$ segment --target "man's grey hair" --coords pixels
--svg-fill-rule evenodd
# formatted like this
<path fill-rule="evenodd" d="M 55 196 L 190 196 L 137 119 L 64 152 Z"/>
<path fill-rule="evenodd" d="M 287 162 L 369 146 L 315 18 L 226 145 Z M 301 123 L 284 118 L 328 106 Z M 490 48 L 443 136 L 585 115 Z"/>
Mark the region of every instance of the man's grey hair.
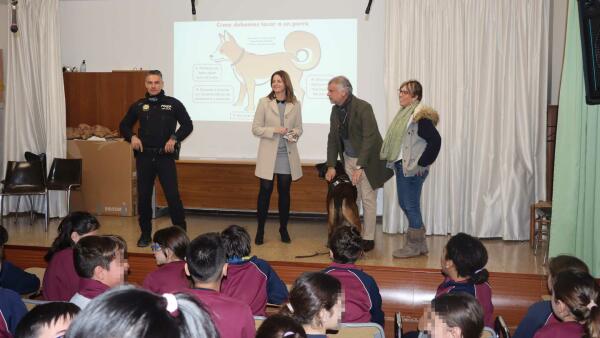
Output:
<path fill-rule="evenodd" d="M 348 94 L 352 94 L 353 89 L 351 84 L 349 80 L 344 76 L 336 76 L 329 81 L 328 85 L 333 84 L 335 84 L 338 88 L 338 90 L 342 90 L 346 92 Z"/>

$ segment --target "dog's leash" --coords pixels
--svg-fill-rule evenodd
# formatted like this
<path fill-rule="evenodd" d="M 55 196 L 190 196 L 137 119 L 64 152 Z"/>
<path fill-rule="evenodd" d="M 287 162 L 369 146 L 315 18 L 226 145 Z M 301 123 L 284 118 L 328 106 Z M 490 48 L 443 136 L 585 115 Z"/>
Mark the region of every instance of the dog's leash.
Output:
<path fill-rule="evenodd" d="M 297 258 L 308 258 L 315 257 L 321 255 L 326 255 L 330 253 L 328 252 L 314 252 L 313 254 L 307 255 L 299 255 L 294 257 Z"/>

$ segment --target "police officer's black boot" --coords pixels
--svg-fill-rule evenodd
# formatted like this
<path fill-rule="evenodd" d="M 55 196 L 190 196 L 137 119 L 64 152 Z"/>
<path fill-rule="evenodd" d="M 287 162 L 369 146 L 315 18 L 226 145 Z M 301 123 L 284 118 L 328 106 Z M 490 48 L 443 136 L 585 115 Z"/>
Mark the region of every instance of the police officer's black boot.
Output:
<path fill-rule="evenodd" d="M 140 237 L 137 242 L 137 246 L 140 247 L 145 247 L 149 246 L 151 241 L 152 241 L 151 236 L 150 234 L 146 233 L 142 233 Z"/>
<path fill-rule="evenodd" d="M 279 230 L 279 231 L 281 239 L 282 242 L 287 243 L 291 243 L 291 239 L 287 230 L 287 225 L 282 226 L 281 224 Z"/>
<path fill-rule="evenodd" d="M 255 237 L 255 241 L 254 241 L 256 245 L 262 245 L 264 242 L 264 224 L 260 225 L 260 223 L 257 228 L 256 236 Z"/>

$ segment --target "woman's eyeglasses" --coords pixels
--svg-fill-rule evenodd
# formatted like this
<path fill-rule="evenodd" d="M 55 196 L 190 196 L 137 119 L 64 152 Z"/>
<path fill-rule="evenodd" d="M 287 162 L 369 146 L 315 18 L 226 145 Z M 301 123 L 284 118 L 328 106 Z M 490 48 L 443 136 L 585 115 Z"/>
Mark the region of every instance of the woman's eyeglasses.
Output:
<path fill-rule="evenodd" d="M 398 93 L 401 94 L 407 95 L 411 93 L 408 90 L 404 89 L 398 89 Z"/>
<path fill-rule="evenodd" d="M 157 243 L 152 243 L 151 245 L 151 249 L 153 252 L 157 252 L 161 250 L 163 248 Z"/>

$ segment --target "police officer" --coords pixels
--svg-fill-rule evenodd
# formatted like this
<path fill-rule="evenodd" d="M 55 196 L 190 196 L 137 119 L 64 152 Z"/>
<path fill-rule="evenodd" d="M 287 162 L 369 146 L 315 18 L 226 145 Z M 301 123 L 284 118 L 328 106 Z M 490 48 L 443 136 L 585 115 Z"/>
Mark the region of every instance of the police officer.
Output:
<path fill-rule="evenodd" d="M 179 145 L 192 131 L 193 127 L 192 122 L 184 106 L 178 99 L 164 95 L 162 73 L 156 69 L 148 72 L 145 78 L 145 84 L 147 91 L 145 98 L 140 99 L 131 106 L 120 124 L 121 135 L 133 146 L 136 161 L 139 224 L 141 229 L 141 235 L 137 243 L 137 247 L 147 247 L 151 241 L 151 228 L 152 208 L 151 201 L 155 177 L 158 176 L 167 200 L 172 223 L 186 230 L 186 225 L 183 206 L 179 195 L 175 162 L 179 149 Z M 138 134 L 134 134 L 132 128 L 138 120 L 140 124 Z M 177 122 L 181 126 L 176 130 Z"/>

